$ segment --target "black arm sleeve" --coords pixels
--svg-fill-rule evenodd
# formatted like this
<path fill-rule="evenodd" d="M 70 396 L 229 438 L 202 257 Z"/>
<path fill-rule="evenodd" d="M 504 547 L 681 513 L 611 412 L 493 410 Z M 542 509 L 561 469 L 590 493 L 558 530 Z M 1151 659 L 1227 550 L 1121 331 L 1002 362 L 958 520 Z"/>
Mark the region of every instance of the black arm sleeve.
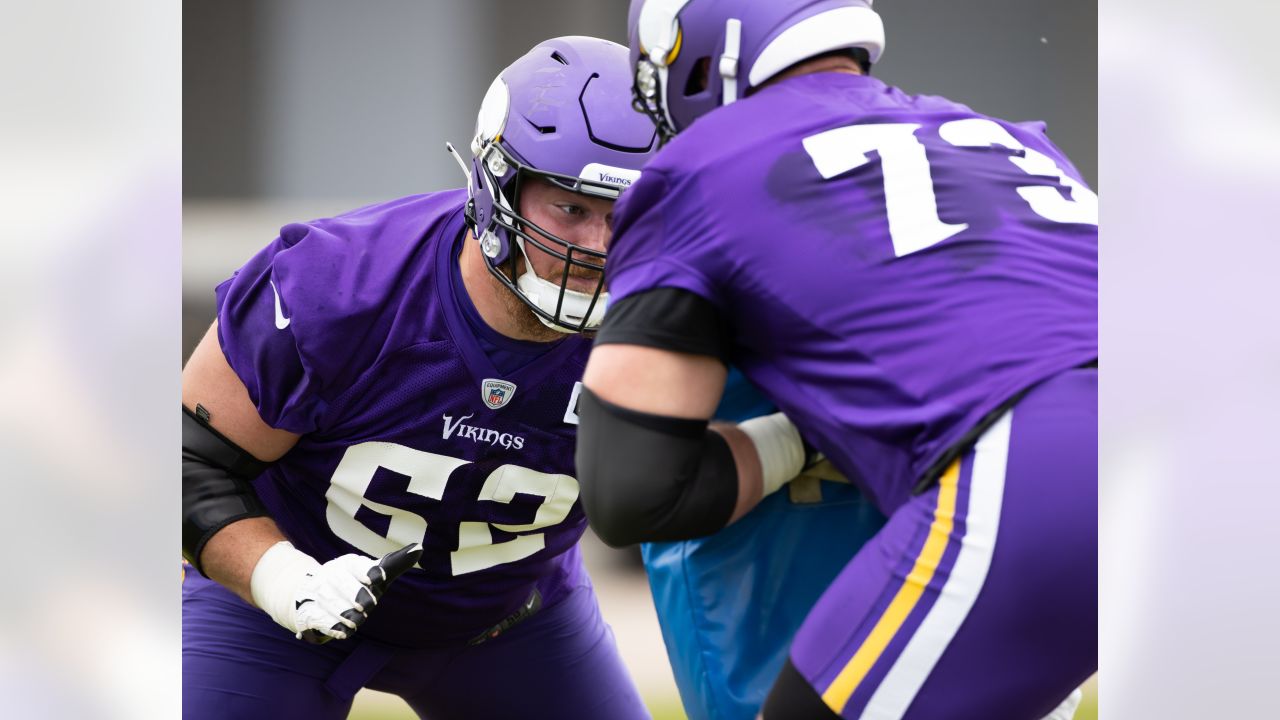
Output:
<path fill-rule="evenodd" d="M 729 326 L 722 314 L 714 304 L 695 293 L 676 288 L 663 287 L 628 296 L 610 306 L 594 344 L 632 344 L 679 352 L 713 356 L 728 364 L 732 337 Z"/>
<path fill-rule="evenodd" d="M 704 536 L 723 528 L 731 518 L 738 494 L 737 468 L 728 445 L 721 435 L 707 429 L 708 421 L 672 418 L 637 412 L 603 401 L 584 387 L 580 397 L 576 464 L 583 507 L 592 528 L 605 542 L 615 547 L 639 542 L 680 540 Z"/>
<path fill-rule="evenodd" d="M 184 406 L 182 424 L 183 540 L 183 554 L 203 575 L 203 569 L 199 562 L 200 554 L 208 540 L 223 527 L 241 519 L 268 515 L 250 482 L 268 467 L 219 433 Z"/>

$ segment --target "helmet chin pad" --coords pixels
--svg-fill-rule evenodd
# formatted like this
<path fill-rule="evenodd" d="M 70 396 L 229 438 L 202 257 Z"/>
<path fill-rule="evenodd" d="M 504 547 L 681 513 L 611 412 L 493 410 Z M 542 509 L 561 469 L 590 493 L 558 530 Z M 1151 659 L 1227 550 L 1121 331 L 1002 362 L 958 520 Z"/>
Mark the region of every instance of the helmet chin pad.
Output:
<path fill-rule="evenodd" d="M 593 295 L 567 288 L 539 277 L 534 270 L 524 249 L 523 239 L 518 239 L 517 244 L 525 258 L 525 269 L 516 280 L 516 286 L 526 302 L 540 312 L 533 313 L 546 326 L 563 333 L 571 333 L 594 330 L 599 327 L 604 317 L 608 298 L 608 292 L 600 292 L 592 307 Z"/>

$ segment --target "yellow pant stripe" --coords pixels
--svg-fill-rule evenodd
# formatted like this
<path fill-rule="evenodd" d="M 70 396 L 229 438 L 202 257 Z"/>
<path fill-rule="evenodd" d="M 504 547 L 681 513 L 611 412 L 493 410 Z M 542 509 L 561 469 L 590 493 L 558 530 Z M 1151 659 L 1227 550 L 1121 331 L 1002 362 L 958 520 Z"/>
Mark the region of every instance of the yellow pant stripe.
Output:
<path fill-rule="evenodd" d="M 852 658 L 822 695 L 824 701 L 835 713 L 841 713 L 854 692 L 913 610 L 933 576 L 946 548 L 954 523 L 960 461 L 956 459 L 941 477 L 938 502 L 929 534 L 913 568 L 900 589 L 871 632 Z"/>

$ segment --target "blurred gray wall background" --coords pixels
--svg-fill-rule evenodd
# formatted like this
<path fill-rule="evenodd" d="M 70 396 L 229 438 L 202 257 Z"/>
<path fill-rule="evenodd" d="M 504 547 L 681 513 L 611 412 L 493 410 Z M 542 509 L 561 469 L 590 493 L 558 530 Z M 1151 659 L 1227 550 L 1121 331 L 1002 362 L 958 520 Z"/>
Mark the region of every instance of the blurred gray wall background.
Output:
<path fill-rule="evenodd" d="M 460 146 L 469 140 L 478 103 L 496 73 L 540 40 L 557 35 L 586 34 L 624 40 L 625 3 L 612 1 L 558 0 L 553 2 L 388 0 L 354 3 L 341 0 L 221 0 L 217 3 L 186 2 L 184 20 L 184 136 L 185 195 L 189 198 L 381 198 L 455 186 L 460 175 L 442 150 L 445 139 Z"/>
<path fill-rule="evenodd" d="M 535 43 L 553 35 L 593 34 L 625 43 L 625 0 L 472 0 L 468 2 L 388 0 L 354 3 L 337 0 L 221 0 L 217 3 L 187 2 L 184 7 L 184 193 L 189 198 L 233 198 L 380 197 L 451 186 L 458 178 L 439 148 L 444 140 L 468 140 L 477 105 L 494 74 Z M 942 94 L 987 113 L 1012 120 L 1047 119 L 1053 135 L 1091 181 L 1096 179 L 1097 2 L 1060 3 L 1047 0 L 881 0 L 877 8 L 886 21 L 888 43 L 876 75 L 909 91 Z"/>

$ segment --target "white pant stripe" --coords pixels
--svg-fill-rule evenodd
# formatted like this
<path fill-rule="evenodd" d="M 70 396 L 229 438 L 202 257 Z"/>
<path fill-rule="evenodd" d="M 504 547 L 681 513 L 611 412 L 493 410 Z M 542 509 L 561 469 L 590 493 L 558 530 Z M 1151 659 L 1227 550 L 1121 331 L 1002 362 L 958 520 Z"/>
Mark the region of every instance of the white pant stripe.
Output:
<path fill-rule="evenodd" d="M 976 443 L 965 523 L 966 527 L 958 557 L 938 599 L 870 699 L 866 708 L 860 717 L 864 720 L 898 720 L 904 716 L 911 703 L 972 608 L 987 576 L 997 537 L 1004 489 L 1012 415 L 1011 409 L 986 431 Z"/>

